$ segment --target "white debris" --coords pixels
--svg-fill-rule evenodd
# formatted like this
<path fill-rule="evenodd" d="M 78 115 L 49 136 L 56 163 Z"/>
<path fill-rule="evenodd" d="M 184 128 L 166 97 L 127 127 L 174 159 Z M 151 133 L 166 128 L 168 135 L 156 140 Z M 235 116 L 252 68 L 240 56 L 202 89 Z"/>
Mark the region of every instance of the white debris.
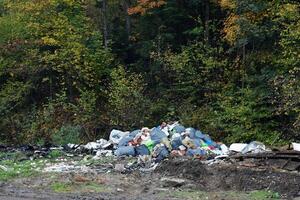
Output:
<path fill-rule="evenodd" d="M 101 144 L 96 142 L 90 142 L 83 146 L 85 149 L 90 149 L 88 150 L 95 149 L 93 150 L 100 149 L 101 148 Z"/>
<path fill-rule="evenodd" d="M 230 145 L 229 150 L 231 151 L 240 152 L 248 145 L 244 143 L 234 143 Z"/>
<path fill-rule="evenodd" d="M 294 151 L 295 150 L 296 151 L 300 151 L 300 143 L 292 143 Z"/>
<path fill-rule="evenodd" d="M 101 149 L 105 149 L 111 145 L 112 143 L 104 139 L 100 139 L 100 140 L 95 141 L 101 145 Z"/>
<path fill-rule="evenodd" d="M 254 141 L 250 143 L 245 147 L 244 148 L 241 153 L 245 154 L 246 153 L 261 153 L 266 151 L 266 148 L 264 144 L 260 142 Z"/>
<path fill-rule="evenodd" d="M 102 157 L 108 157 L 113 156 L 113 151 L 111 150 L 99 150 L 96 152 L 96 156 L 93 157 L 93 159 L 100 159 Z"/>
<path fill-rule="evenodd" d="M 77 148 L 79 146 L 77 144 L 73 144 L 70 143 L 66 145 L 71 149 Z"/>
<path fill-rule="evenodd" d="M 229 151 L 228 147 L 224 144 L 223 144 L 219 146 L 221 147 L 220 148 L 221 150 L 223 155 L 227 155 L 229 152 Z"/>
<path fill-rule="evenodd" d="M 50 150 L 63 150 L 63 147 L 51 147 Z"/>
<path fill-rule="evenodd" d="M 124 166 L 124 164 L 116 164 L 114 170 L 120 172 L 124 172 L 126 170 Z"/>
<path fill-rule="evenodd" d="M 89 172 L 92 170 L 88 167 L 83 165 L 84 166 L 78 166 L 72 163 L 57 163 L 44 168 L 43 171 L 46 172 L 58 172 L 62 173 L 67 172 L 74 172 L 78 171 L 83 172 Z"/>

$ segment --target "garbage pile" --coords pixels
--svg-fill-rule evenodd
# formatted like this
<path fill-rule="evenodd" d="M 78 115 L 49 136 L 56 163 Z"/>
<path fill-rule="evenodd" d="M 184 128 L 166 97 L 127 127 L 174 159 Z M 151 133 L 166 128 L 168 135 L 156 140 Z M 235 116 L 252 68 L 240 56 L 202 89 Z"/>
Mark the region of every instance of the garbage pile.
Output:
<path fill-rule="evenodd" d="M 203 159 L 213 158 L 217 156 L 228 155 L 229 151 L 228 147 L 225 144 L 217 143 L 211 139 L 209 135 L 203 133 L 199 130 L 190 127 L 186 128 L 178 122 L 168 124 L 164 122 L 162 124 L 151 129 L 144 127 L 139 130 L 135 130 L 131 132 L 125 132 L 118 130 L 112 130 L 109 137 L 109 141 L 103 139 L 83 145 L 81 148 L 92 149 L 96 151 L 96 157 L 115 155 L 119 157 L 124 156 L 144 156 L 146 155 L 151 156 L 151 160 L 157 163 L 171 155 L 174 156 L 188 156 Z M 73 144 L 69 144 L 70 149 L 77 146 Z"/>

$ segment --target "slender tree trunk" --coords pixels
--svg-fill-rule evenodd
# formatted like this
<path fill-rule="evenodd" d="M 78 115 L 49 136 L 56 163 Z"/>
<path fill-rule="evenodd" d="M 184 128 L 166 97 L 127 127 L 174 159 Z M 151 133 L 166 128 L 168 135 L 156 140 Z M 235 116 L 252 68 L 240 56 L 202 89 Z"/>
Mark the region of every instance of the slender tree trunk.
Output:
<path fill-rule="evenodd" d="M 242 62 L 243 70 L 242 74 L 243 72 L 242 83 L 242 88 L 244 88 L 246 75 L 246 68 L 245 64 L 246 50 L 245 48 L 246 44 L 243 44 L 242 51 Z"/>
<path fill-rule="evenodd" d="M 103 0 L 102 3 L 102 15 L 103 31 L 103 39 L 105 48 L 109 47 L 108 46 L 108 28 L 107 13 L 107 0 Z"/>
<path fill-rule="evenodd" d="M 126 31 L 128 39 L 129 39 L 131 30 L 131 21 L 130 17 L 128 13 L 128 10 L 130 6 L 130 0 L 124 0 L 124 6 L 126 22 Z"/>
<path fill-rule="evenodd" d="M 204 38 L 207 43 L 209 43 L 209 15 L 210 9 L 209 4 L 209 0 L 206 0 L 205 3 L 205 29 Z"/>

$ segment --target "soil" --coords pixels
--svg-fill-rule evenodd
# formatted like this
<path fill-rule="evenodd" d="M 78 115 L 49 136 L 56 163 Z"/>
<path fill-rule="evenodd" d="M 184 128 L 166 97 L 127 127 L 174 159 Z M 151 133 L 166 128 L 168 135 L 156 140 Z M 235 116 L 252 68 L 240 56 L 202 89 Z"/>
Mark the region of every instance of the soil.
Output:
<path fill-rule="evenodd" d="M 247 199 L 247 196 L 240 196 L 240 193 L 246 193 L 256 190 L 269 190 L 280 194 L 280 199 L 291 199 L 300 196 L 300 173 L 274 169 L 270 167 L 262 168 L 241 166 L 235 163 L 226 163 L 210 165 L 204 165 L 198 160 L 180 158 L 178 159 L 172 159 L 163 161 L 155 171 L 150 173 L 144 173 L 137 171 L 126 174 L 118 172 L 102 173 L 80 173 L 76 172 L 55 174 L 49 173 L 34 177 L 20 179 L 15 179 L 5 182 L 0 182 L 0 199 L 15 200 L 36 200 L 40 199 L 47 200 L 54 200 L 58 199 L 63 200 L 75 199 L 82 200 L 115 199 L 179 199 L 194 199 L 194 196 L 179 196 L 182 195 L 195 194 L 195 191 L 203 191 L 198 199 L 230 199 Z M 58 192 L 53 191 L 53 186 L 57 183 L 63 183 L 69 186 L 65 191 Z M 231 190 L 235 194 L 227 196 Z M 166 177 L 170 181 L 161 181 Z M 188 193 L 184 191 L 194 191 L 193 193 Z M 177 179 L 180 184 L 176 184 Z"/>
<path fill-rule="evenodd" d="M 262 168 L 241 166 L 237 163 L 233 164 L 220 164 L 209 166 L 202 164 L 200 160 L 187 160 L 177 159 L 164 161 L 157 171 L 166 176 L 173 176 L 182 177 L 193 180 L 198 189 L 206 191 L 227 190 L 243 191 L 262 190 L 266 189 L 280 193 L 282 198 L 291 198 L 300 195 L 300 173 L 295 171 L 293 172 L 271 168 L 271 166 Z"/>

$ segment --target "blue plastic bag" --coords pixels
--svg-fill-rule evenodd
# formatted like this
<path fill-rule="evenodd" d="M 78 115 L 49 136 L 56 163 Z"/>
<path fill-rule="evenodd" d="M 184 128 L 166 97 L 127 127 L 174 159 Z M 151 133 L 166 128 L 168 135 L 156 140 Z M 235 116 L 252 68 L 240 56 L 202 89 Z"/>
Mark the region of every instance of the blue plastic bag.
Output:
<path fill-rule="evenodd" d="M 136 130 L 132 131 L 130 134 L 129 132 L 129 136 L 133 137 L 133 138 L 141 131 L 139 130 Z"/>
<path fill-rule="evenodd" d="M 156 128 L 156 127 L 152 129 L 150 133 L 151 140 L 154 142 L 154 146 L 155 145 L 161 142 L 162 139 L 167 137 L 165 133 L 158 128 Z"/>
<path fill-rule="evenodd" d="M 161 161 L 165 158 L 169 156 L 169 152 L 166 146 L 162 145 L 164 146 L 160 146 L 156 151 L 157 152 L 155 152 L 157 156 L 156 155 L 155 161 L 156 163 Z"/>
<path fill-rule="evenodd" d="M 134 137 L 129 135 L 122 137 L 120 141 L 119 142 L 118 147 L 124 146 L 128 146 L 129 142 L 134 139 Z"/>
<path fill-rule="evenodd" d="M 182 144 L 182 138 L 181 137 L 177 137 L 175 138 L 171 141 L 171 143 L 172 149 L 177 150 L 178 150 L 179 146 L 183 145 Z"/>
<path fill-rule="evenodd" d="M 186 153 L 187 156 L 201 156 L 206 155 L 206 151 L 202 149 L 198 149 L 200 148 L 196 149 L 188 149 Z"/>
<path fill-rule="evenodd" d="M 135 147 L 136 155 L 150 155 L 150 152 L 146 145 L 142 145 Z"/>
<path fill-rule="evenodd" d="M 118 156 L 135 156 L 135 148 L 132 146 L 122 146 L 120 147 L 115 151 L 115 155 Z"/>
<path fill-rule="evenodd" d="M 181 125 L 177 125 L 171 130 L 174 131 L 176 133 L 181 133 L 185 132 L 185 127 Z"/>
<path fill-rule="evenodd" d="M 189 128 L 185 128 L 187 129 L 185 130 L 188 134 L 190 138 L 194 139 L 195 138 L 195 134 L 196 130 L 194 128 L 190 127 Z"/>

